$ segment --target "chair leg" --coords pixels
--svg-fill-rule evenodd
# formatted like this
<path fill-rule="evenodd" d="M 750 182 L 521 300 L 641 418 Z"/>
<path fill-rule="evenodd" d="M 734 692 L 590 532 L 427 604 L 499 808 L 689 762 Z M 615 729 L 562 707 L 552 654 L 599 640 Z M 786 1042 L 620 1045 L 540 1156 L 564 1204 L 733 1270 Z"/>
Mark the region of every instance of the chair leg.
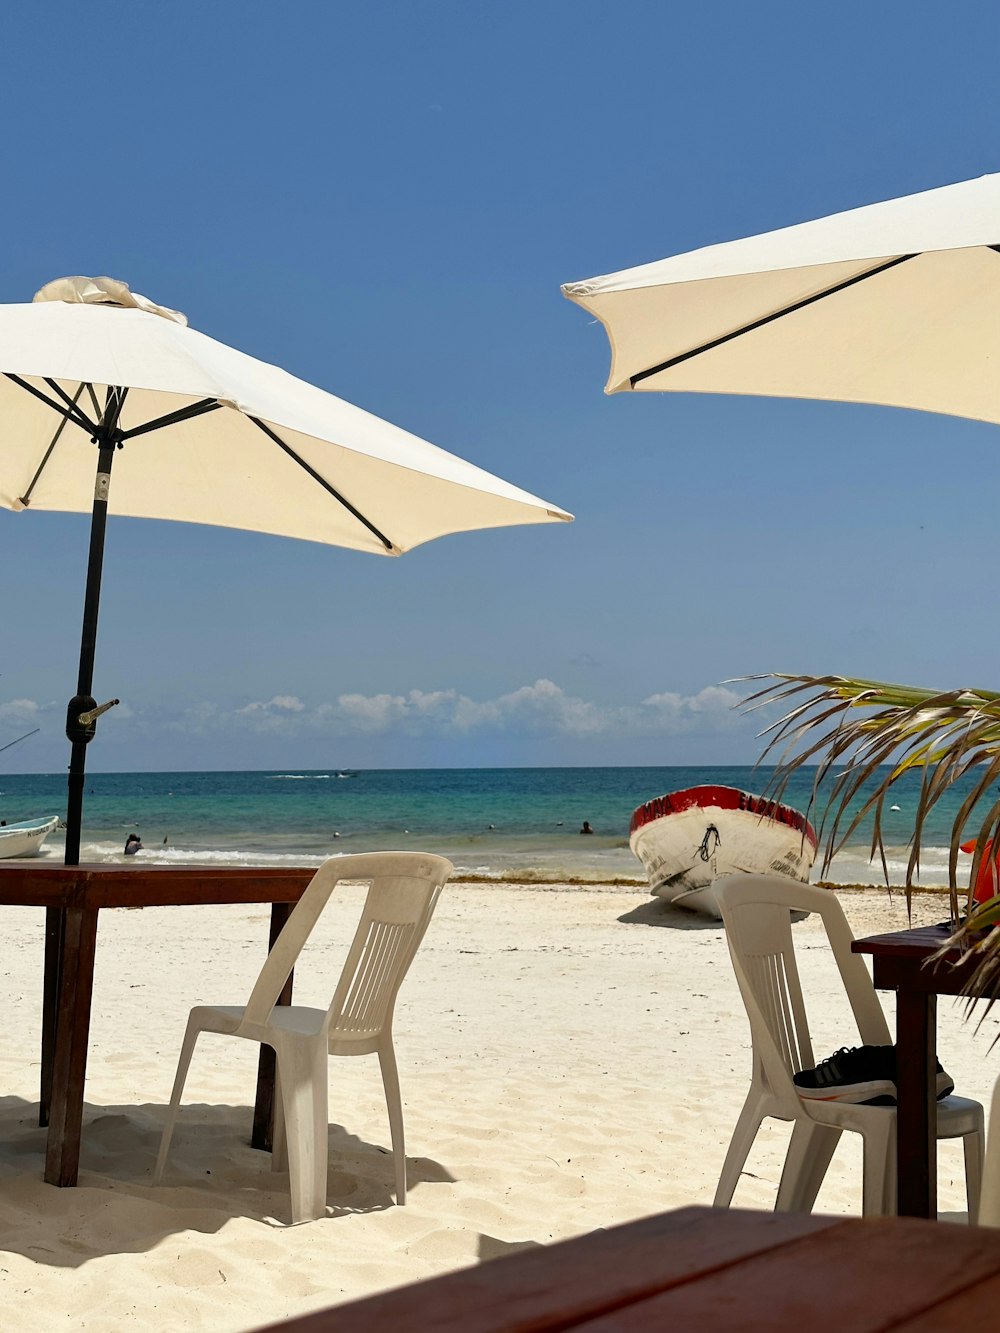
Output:
<path fill-rule="evenodd" d="M 881 1215 L 888 1216 L 896 1216 L 898 1212 L 898 1186 L 897 1153 L 896 1118 L 892 1116 L 892 1123 L 889 1130 L 886 1151 L 886 1161 L 883 1186 Z"/>
<path fill-rule="evenodd" d="M 833 1155 L 843 1132 L 838 1128 L 800 1119 L 795 1121 L 780 1180 L 775 1205 L 775 1212 L 811 1212 Z"/>
<path fill-rule="evenodd" d="M 394 1162 L 396 1202 L 400 1206 L 406 1203 L 406 1167 L 404 1129 L 398 1074 L 393 1047 L 391 1041 L 378 1052 L 386 1100 Z"/>
<path fill-rule="evenodd" d="M 743 1167 L 746 1161 L 760 1126 L 765 1117 L 764 1100 L 752 1087 L 737 1121 L 723 1165 L 712 1207 L 723 1208 L 730 1206 Z"/>
<path fill-rule="evenodd" d="M 192 1014 L 189 1018 L 180 1054 L 158 1156 L 153 1175 L 153 1184 L 159 1184 L 162 1178 L 179 1109 L 180 1101 L 196 1042 L 201 1030 Z"/>
<path fill-rule="evenodd" d="M 979 1217 L 981 1200 L 984 1160 L 984 1131 L 980 1129 L 963 1137 L 963 1146 L 965 1162 L 967 1205 L 969 1225 L 976 1225 Z"/>
<path fill-rule="evenodd" d="M 319 1040 L 295 1040 L 282 1045 L 276 1052 L 284 1117 L 284 1132 L 287 1146 L 292 1222 L 296 1224 L 325 1216 L 327 1187 L 328 1131 L 328 1054 L 325 1036 Z"/>
<path fill-rule="evenodd" d="M 864 1216 L 892 1215 L 896 1212 L 895 1197 L 895 1114 L 887 1114 L 865 1128 L 863 1135 L 863 1191 L 862 1212 Z"/>
<path fill-rule="evenodd" d="M 280 1082 L 280 1075 L 276 1066 L 273 1111 L 271 1170 L 275 1172 L 283 1172 L 288 1170 L 287 1136 L 285 1130 L 284 1110 L 282 1100 Z"/>

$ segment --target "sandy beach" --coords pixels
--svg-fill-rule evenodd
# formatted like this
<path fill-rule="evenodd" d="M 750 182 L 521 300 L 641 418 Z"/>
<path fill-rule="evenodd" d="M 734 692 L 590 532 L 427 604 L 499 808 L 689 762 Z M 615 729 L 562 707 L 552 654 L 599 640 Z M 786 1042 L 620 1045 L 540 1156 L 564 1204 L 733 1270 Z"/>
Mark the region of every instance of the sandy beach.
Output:
<path fill-rule="evenodd" d="M 128 909 L 101 914 L 80 1188 L 60 1191 L 41 1183 L 45 1133 L 36 1126 L 43 914 L 8 908 L 2 991 L 8 1031 L 0 1053 L 4 1094 L 0 1101 L 0 1282 L 6 1326 L 22 1330 L 154 1328 L 234 1332 L 669 1208 L 709 1202 L 749 1076 L 750 1038 L 720 926 L 652 902 L 640 887 L 449 884 L 400 997 L 395 1030 L 408 1134 L 409 1196 L 406 1208 L 393 1207 L 384 1103 L 375 1059 L 330 1061 L 329 1217 L 294 1229 L 275 1224 L 287 1217 L 287 1179 L 247 1145 L 256 1056 L 251 1045 L 207 1036 L 196 1054 L 165 1185 L 154 1190 L 150 1175 L 188 1007 L 198 1002 L 243 1002 L 259 966 L 268 924 L 264 908 Z M 978 1031 L 951 1001 L 939 1002 L 939 1052 L 959 1091 L 987 1103 L 1000 1059 L 991 1049 L 1000 1017 L 989 1016 Z M 795 926 L 814 1003 L 811 1018 L 818 1055 L 855 1040 L 817 929 L 808 920 Z M 325 1004 L 320 953 L 352 929 L 362 890 L 348 889 L 327 915 L 296 980 L 298 999 Z M 777 1124 L 761 1133 L 736 1197 L 741 1206 L 771 1207 L 788 1130 Z M 860 1146 L 849 1134 L 838 1150 L 817 1206 L 828 1213 L 860 1212 Z M 872 889 L 841 893 L 856 934 L 906 926 L 904 897 Z M 965 1210 L 960 1147 L 945 1143 L 940 1152 L 940 1208 L 947 1217 Z M 939 921 L 947 909 L 940 896 L 916 897 L 914 921 Z"/>

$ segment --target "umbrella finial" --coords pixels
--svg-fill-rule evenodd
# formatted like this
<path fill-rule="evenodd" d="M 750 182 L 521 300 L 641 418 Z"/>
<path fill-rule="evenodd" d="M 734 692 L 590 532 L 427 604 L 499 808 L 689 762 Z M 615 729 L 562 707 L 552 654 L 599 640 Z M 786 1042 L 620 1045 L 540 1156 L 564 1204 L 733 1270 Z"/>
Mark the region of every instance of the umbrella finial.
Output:
<path fill-rule="evenodd" d="M 43 286 L 33 297 L 33 302 L 61 301 L 69 303 L 97 304 L 137 309 L 163 317 L 184 326 L 189 322 L 183 313 L 156 304 L 140 294 L 132 292 L 126 283 L 107 277 L 92 278 L 80 276 L 58 278 Z"/>

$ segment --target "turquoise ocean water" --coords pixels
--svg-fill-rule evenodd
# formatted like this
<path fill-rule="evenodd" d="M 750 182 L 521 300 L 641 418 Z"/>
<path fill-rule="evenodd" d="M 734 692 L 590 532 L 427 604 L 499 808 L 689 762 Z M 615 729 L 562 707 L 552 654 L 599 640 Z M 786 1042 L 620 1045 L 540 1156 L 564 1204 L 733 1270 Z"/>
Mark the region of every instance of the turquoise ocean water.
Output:
<path fill-rule="evenodd" d="M 143 860 L 173 864 L 317 864 L 330 853 L 408 847 L 441 851 L 463 872 L 490 876 L 642 878 L 642 869 L 627 847 L 630 813 L 640 803 L 674 789 L 717 782 L 758 793 L 766 791 L 770 770 L 745 767 L 581 767 L 555 768 L 150 773 L 88 774 L 81 857 L 85 861 L 120 860 L 127 833 L 137 830 L 144 842 Z M 10 821 L 65 812 L 65 776 L 0 774 L 0 817 Z M 897 785 L 893 803 L 901 808 L 885 815 L 891 879 L 902 883 L 919 779 L 915 776 Z M 926 833 L 921 879 L 926 883 L 945 883 L 951 820 L 966 791 L 958 785 L 940 805 Z M 830 877 L 841 882 L 880 882 L 880 869 L 870 865 L 865 833 L 835 861 Z M 812 774 L 803 772 L 785 796 L 787 803 L 805 811 L 811 790 Z M 61 860 L 63 843 L 60 832 L 46 842 L 45 856 Z M 578 833 L 585 818 L 596 832 L 591 838 Z"/>

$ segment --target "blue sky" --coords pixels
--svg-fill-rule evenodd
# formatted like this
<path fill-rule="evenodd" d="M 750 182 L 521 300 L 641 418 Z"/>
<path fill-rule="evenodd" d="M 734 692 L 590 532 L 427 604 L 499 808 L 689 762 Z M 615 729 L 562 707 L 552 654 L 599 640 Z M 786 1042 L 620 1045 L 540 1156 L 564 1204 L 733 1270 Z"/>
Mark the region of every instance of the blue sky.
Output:
<path fill-rule="evenodd" d="M 0 302 L 20 302 L 57 275 L 107 273 L 188 316 L 194 327 L 314 382 L 576 513 L 576 523 L 446 537 L 395 561 L 228 530 L 120 519 L 110 521 L 94 693 L 122 698 L 88 751 L 91 769 L 752 762 L 760 751 L 752 726 L 733 711 L 728 678 L 763 670 L 834 671 L 936 685 L 998 685 L 998 634 L 987 612 L 997 428 L 890 409 L 703 396 L 601 395 L 609 357 L 603 331 L 560 296 L 559 283 L 1000 169 L 996 68 L 1000 13 L 992 4 L 639 3 L 542 0 L 321 3 L 92 3 L 19 7 L 6 17 Z M 6 771 L 56 771 L 65 765 L 64 704 L 75 688 L 88 521 L 76 516 L 0 512 L 6 611 L 0 645 L 0 743 L 38 725 L 40 733 L 2 756 Z"/>

